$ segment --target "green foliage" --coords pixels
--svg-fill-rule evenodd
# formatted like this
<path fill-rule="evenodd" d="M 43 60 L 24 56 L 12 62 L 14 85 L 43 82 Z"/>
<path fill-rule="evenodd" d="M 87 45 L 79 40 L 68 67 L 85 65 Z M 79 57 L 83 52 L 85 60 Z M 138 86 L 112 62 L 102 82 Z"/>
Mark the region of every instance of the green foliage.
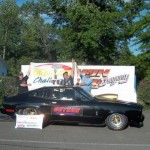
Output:
<path fill-rule="evenodd" d="M 131 28 L 132 28 L 131 32 L 137 37 L 135 41 L 135 44 L 140 44 L 140 45 L 139 49 L 143 52 L 147 52 L 150 51 L 150 12 L 147 12 L 146 15 L 142 16 L 141 16 L 139 21 L 135 22 Z"/>
<path fill-rule="evenodd" d="M 144 79 L 146 77 L 150 77 L 150 52 L 144 52 L 146 53 L 139 54 L 136 58 L 134 64 L 136 67 L 136 72 L 138 79 L 139 80 Z"/>
<path fill-rule="evenodd" d="M 116 59 L 115 64 L 118 65 L 127 65 L 127 66 L 131 65 L 135 65 L 135 63 L 136 57 L 127 49 L 123 50 L 122 49 L 121 53 L 116 54 Z"/>
<path fill-rule="evenodd" d="M 15 0 L 5 0 L 1 2 L 0 12 L 2 12 L 1 16 L 0 25 L 0 34 L 5 35 L 6 28 L 10 25 L 9 34 L 4 38 L 7 39 L 4 43 L 1 38 L 1 42 L 5 44 L 0 45 L 3 55 L 6 49 L 6 60 L 11 62 L 15 62 L 23 57 L 29 57 L 29 59 L 34 60 L 36 59 L 48 61 L 70 61 L 72 57 L 76 58 L 78 62 L 82 62 L 86 60 L 91 64 L 116 64 L 123 63 L 123 61 L 119 61 L 125 57 L 131 56 L 127 51 L 129 51 L 128 47 L 127 42 L 134 34 L 129 31 L 128 30 L 132 24 L 134 19 L 139 15 L 141 10 L 144 9 L 144 0 L 132 0 L 128 2 L 121 1 L 117 0 L 94 1 L 88 0 L 76 0 L 78 1 L 70 0 L 53 0 L 47 1 L 43 0 L 31 1 L 27 1 L 23 6 L 19 7 L 16 5 Z M 49 17 L 49 21 L 42 16 Z M 52 24 L 49 23 L 50 19 L 53 21 Z M 127 56 L 125 56 L 124 50 L 127 52 Z M 14 72 L 14 67 L 13 67 L 11 72 Z M 10 6 L 8 10 L 4 9 L 8 7 Z M 14 66 L 18 65 L 14 63 Z"/>
<path fill-rule="evenodd" d="M 21 19 L 20 21 L 19 13 L 20 9 L 19 8 L 16 4 L 16 1 L 14 0 L 4 0 L 0 2 L 0 35 L 0 55 L 5 59 L 9 58 L 12 54 L 14 57 L 14 55 L 16 51 L 14 50 L 18 50 L 19 46 L 18 43 L 20 42 L 19 40 L 19 36 L 21 24 Z"/>
<path fill-rule="evenodd" d="M 18 88 L 16 85 L 16 78 L 12 77 L 0 77 L 0 102 L 2 100 L 4 96 L 11 96 L 17 94 Z"/>
<path fill-rule="evenodd" d="M 150 109 L 150 77 L 147 77 L 145 78 L 139 83 L 137 91 L 138 95 L 138 101 L 144 105 L 146 109 Z"/>
<path fill-rule="evenodd" d="M 56 13 L 56 17 L 54 17 L 54 24 L 57 25 L 58 29 L 58 36 L 59 36 L 57 44 L 57 57 L 59 61 L 63 61 L 70 60 L 72 56 L 73 57 L 77 59 L 79 61 L 83 61 L 86 59 L 91 62 L 94 63 L 99 62 L 103 63 L 107 62 L 106 58 L 104 57 L 108 57 L 110 62 L 112 59 L 112 54 L 115 49 L 113 48 L 115 37 L 111 40 L 109 35 L 108 37 L 107 34 L 111 34 L 112 38 L 114 33 L 113 30 L 114 26 L 114 22 L 112 22 L 114 15 L 113 13 L 107 12 L 100 12 L 99 7 L 98 7 L 92 3 L 77 1 L 78 2 L 67 3 L 59 4 L 59 8 Z M 55 1 L 56 3 L 59 1 Z M 112 53 L 109 52 L 112 51 Z M 54 6 L 54 1 L 53 4 Z M 106 43 L 107 40 L 107 45 Z M 65 53 L 66 55 L 63 54 Z"/>
<path fill-rule="evenodd" d="M 27 23 L 23 25 L 22 45 L 21 46 L 24 51 L 24 54 L 29 57 L 32 55 L 32 58 L 46 59 L 47 61 L 52 59 L 52 51 L 54 51 L 53 44 L 53 40 L 49 40 L 51 39 L 52 31 L 53 33 L 51 25 L 47 23 L 44 23 L 44 22 L 43 18 L 38 15 L 37 16 L 29 17 L 28 20 L 26 20 Z"/>
<path fill-rule="evenodd" d="M 39 63 L 43 62 L 47 62 L 47 60 L 43 59 L 34 59 L 31 57 L 22 56 L 22 57 L 18 59 L 12 58 L 8 60 L 7 59 L 7 64 L 9 69 L 8 70 L 8 75 L 11 76 L 17 76 L 18 74 L 21 70 L 19 69 L 21 69 L 21 65 L 29 65 L 31 61 L 32 62 L 37 62 L 35 63 L 41 62 Z"/>
<path fill-rule="evenodd" d="M 71 60 L 71 56 L 75 58 L 79 61 L 82 62 L 87 59 L 90 64 L 115 64 L 116 58 L 118 59 L 121 55 L 122 50 L 124 53 L 124 49 L 129 50 L 127 47 L 127 41 L 134 35 L 127 33 L 128 29 L 132 24 L 133 20 L 139 15 L 141 10 L 144 9 L 144 0 L 132 0 L 128 2 L 120 1 L 116 0 L 114 1 L 110 0 L 102 1 L 88 1 L 82 0 L 72 1 L 60 0 L 46 1 L 40 0 L 38 4 L 42 6 L 41 12 L 45 13 L 53 18 L 53 25 L 57 30 L 57 40 L 55 44 L 56 48 L 57 58 L 60 61 L 66 61 Z M 55 13 L 49 13 L 53 11 Z"/>

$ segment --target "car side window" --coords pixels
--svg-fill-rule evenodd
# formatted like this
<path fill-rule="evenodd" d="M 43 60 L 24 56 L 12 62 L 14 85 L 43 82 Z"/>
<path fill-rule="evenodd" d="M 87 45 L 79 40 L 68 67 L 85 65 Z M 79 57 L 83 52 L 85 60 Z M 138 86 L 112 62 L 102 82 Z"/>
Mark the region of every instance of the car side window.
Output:
<path fill-rule="evenodd" d="M 61 99 L 64 100 L 74 100 L 75 99 L 74 94 L 74 90 L 70 88 L 71 89 L 66 89 L 62 92 L 62 96 Z"/>
<path fill-rule="evenodd" d="M 56 88 L 54 89 L 53 90 L 53 99 L 62 100 L 66 101 L 69 100 L 74 100 L 75 99 L 74 94 L 74 90 L 71 88 Z"/>
<path fill-rule="evenodd" d="M 51 98 L 52 92 L 51 90 L 45 90 L 44 93 L 43 97 L 45 98 L 49 98 L 47 99 Z"/>
<path fill-rule="evenodd" d="M 34 97 L 47 98 L 47 99 L 51 98 L 52 92 L 51 90 L 40 90 L 36 91 L 37 90 L 33 91 L 29 94 L 30 97 Z"/>
<path fill-rule="evenodd" d="M 28 95 L 31 97 L 36 97 L 48 99 L 61 100 L 67 101 L 68 99 L 68 101 L 75 100 L 75 94 L 73 89 L 71 88 L 54 88 L 50 89 L 42 90 L 37 90 L 33 91 Z"/>
<path fill-rule="evenodd" d="M 38 97 L 39 95 L 39 91 L 31 91 L 33 92 L 29 93 L 29 96 L 32 97 Z"/>
<path fill-rule="evenodd" d="M 51 100 L 52 99 L 58 99 L 56 100 L 60 99 L 60 93 L 59 89 L 55 88 L 52 90 Z"/>

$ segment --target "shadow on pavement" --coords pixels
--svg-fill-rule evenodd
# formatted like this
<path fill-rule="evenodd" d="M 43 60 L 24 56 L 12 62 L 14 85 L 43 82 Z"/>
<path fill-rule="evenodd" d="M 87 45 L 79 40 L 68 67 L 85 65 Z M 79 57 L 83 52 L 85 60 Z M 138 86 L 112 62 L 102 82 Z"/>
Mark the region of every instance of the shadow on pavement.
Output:
<path fill-rule="evenodd" d="M 15 117 L 14 116 L 10 116 L 6 114 L 3 114 L 1 110 L 0 111 L 0 122 L 14 122 L 15 121 Z"/>

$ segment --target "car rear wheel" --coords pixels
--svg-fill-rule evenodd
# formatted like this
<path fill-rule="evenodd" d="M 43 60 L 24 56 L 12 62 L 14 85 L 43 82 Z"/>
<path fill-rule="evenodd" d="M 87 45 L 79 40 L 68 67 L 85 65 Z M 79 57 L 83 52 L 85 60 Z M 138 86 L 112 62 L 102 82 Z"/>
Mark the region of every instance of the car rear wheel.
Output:
<path fill-rule="evenodd" d="M 122 130 L 126 128 L 128 124 L 128 119 L 125 115 L 117 113 L 116 113 L 109 115 L 106 119 L 106 121 L 105 121 L 108 128 L 112 130 Z"/>
<path fill-rule="evenodd" d="M 23 115 L 23 109 L 19 109 L 16 113 L 16 114 L 21 115 Z"/>
<path fill-rule="evenodd" d="M 19 109 L 17 112 L 18 115 L 38 115 L 39 113 L 39 111 L 37 109 L 33 108 L 26 108 L 24 109 Z"/>
<path fill-rule="evenodd" d="M 40 115 L 41 113 L 38 109 L 32 108 L 27 108 L 23 109 L 19 109 L 16 114 L 21 115 Z M 43 127 L 49 124 L 49 116 L 45 114 L 44 116 L 43 123 Z"/>

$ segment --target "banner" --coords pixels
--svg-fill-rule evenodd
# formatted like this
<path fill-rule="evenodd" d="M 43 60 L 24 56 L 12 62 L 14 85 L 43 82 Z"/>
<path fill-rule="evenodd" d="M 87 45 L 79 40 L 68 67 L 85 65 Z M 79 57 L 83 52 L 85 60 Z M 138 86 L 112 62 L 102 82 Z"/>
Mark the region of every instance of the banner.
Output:
<path fill-rule="evenodd" d="M 86 72 L 90 72 L 91 76 L 91 78 L 93 78 L 92 88 L 91 93 L 95 96 L 103 94 L 113 94 L 117 95 L 118 99 L 121 100 L 133 102 L 136 102 L 135 78 L 135 67 L 133 66 L 108 66 L 93 65 L 89 66 L 78 66 L 82 74 L 85 76 Z M 31 68 L 31 74 L 29 80 L 27 81 L 33 85 L 29 86 L 29 90 L 31 90 L 42 87 L 47 86 L 54 86 L 59 85 L 60 82 L 63 78 L 63 73 L 67 71 L 70 75 L 72 64 L 67 62 L 62 62 L 64 63 L 32 63 L 30 64 Z M 76 72 L 75 71 L 74 80 L 74 84 L 76 84 L 79 80 L 81 81 L 80 77 L 79 76 L 78 77 Z M 23 72 L 27 71 L 27 66 L 22 66 L 22 70 Z"/>
<path fill-rule="evenodd" d="M 42 129 L 43 123 L 43 119 L 44 115 L 16 115 L 16 124 L 15 128 L 33 128 Z"/>

